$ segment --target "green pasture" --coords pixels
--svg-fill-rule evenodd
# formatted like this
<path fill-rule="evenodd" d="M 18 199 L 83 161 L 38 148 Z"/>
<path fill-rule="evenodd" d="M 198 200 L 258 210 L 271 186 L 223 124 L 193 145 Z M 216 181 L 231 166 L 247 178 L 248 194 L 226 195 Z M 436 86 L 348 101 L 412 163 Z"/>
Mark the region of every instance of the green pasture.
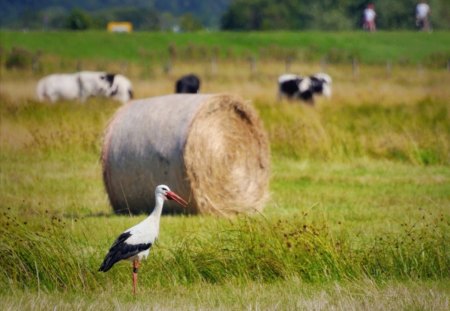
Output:
<path fill-rule="evenodd" d="M 357 77 L 350 66 L 329 66 L 328 71 L 333 77 L 333 96 L 330 100 L 318 99 L 315 107 L 274 100 L 273 73 L 280 63 L 260 62 L 258 79 L 224 56 L 218 72 L 205 75 L 205 89 L 244 93 L 258 111 L 270 140 L 272 168 L 269 201 L 261 213 L 224 219 L 208 215 L 167 215 L 162 217 L 160 237 L 140 271 L 138 297 L 131 296 L 131 266 L 128 262 L 119 263 L 106 274 L 97 272 L 104 255 L 118 234 L 143 219 L 146 215 L 118 216 L 113 214 L 102 183 L 100 158 L 103 130 L 120 104 L 104 99 L 90 99 L 86 104 L 63 102 L 53 105 L 35 102 L 33 92 L 38 76 L 26 71 L 2 69 L 0 96 L 0 305 L 7 310 L 89 309 L 102 310 L 120 309 L 311 310 L 386 310 L 447 310 L 450 292 L 450 98 L 448 88 L 450 76 L 446 68 L 395 68 L 386 74 L 384 59 L 388 56 L 399 61 L 405 57 L 413 61 L 422 61 L 433 55 L 448 53 L 449 37 L 447 33 L 271 33 L 222 33 L 176 34 L 138 33 L 123 35 L 96 32 L 78 33 L 34 33 L 0 32 L 4 51 L 18 45 L 31 51 L 41 50 L 58 59 L 99 59 L 139 61 L 142 49 L 153 52 L 155 57 L 166 57 L 168 45 L 175 44 L 177 48 L 190 45 L 225 48 L 240 56 L 261 52 L 261 45 L 271 49 L 272 44 L 288 49 L 304 43 L 307 49 L 324 51 L 335 46 L 350 54 L 358 49 L 373 66 L 362 67 Z M 163 72 L 144 78 L 130 69 L 130 75 L 138 95 L 153 96 L 173 89 L 173 77 Z"/>
<path fill-rule="evenodd" d="M 96 271 L 115 236 L 144 217 L 113 216 L 102 185 L 99 158 L 102 130 L 117 106 L 104 100 L 91 100 L 87 106 L 65 103 L 53 106 L 39 104 L 31 100 L 16 102 L 3 97 L 0 102 L 2 131 L 1 178 L 0 290 L 8 307 L 36 308 L 97 305 L 104 310 L 114 305 L 143 307 L 147 302 L 150 306 L 180 309 L 186 305 L 203 308 L 245 308 L 251 305 L 273 306 L 279 289 L 290 288 L 281 298 L 282 308 L 308 308 L 305 299 L 316 305 L 326 300 L 330 307 L 338 302 L 343 306 L 360 306 L 368 302 L 355 294 L 355 286 L 367 297 L 383 296 L 387 288 L 404 297 L 395 302 L 400 308 L 434 305 L 443 310 L 448 294 L 450 256 L 448 243 L 450 220 L 448 149 L 448 104 L 431 101 L 406 107 L 384 107 L 383 114 L 367 113 L 372 107 L 358 108 L 348 106 L 317 109 L 283 104 L 280 109 L 266 103 L 256 103 L 272 141 L 273 172 L 271 186 L 272 196 L 263 214 L 225 219 L 208 216 L 167 216 L 163 218 L 160 239 L 142 268 L 140 276 L 140 297 L 133 301 L 130 295 L 130 265 L 120 263 L 105 275 Z M 370 146 L 359 145 L 359 139 L 347 140 L 349 136 L 370 138 L 379 135 L 401 135 L 414 132 L 419 124 L 421 130 L 412 137 L 415 147 L 375 155 Z M 326 153 L 315 151 L 316 135 L 299 136 L 292 123 L 282 121 L 290 118 L 311 128 L 319 126 L 329 140 Z M 377 132 L 360 125 L 379 122 L 382 126 Z M 434 295 L 418 294 L 418 288 L 430 288 Z M 343 140 L 347 145 L 348 154 L 339 150 Z M 398 129 L 396 125 L 406 115 L 410 115 Z M 336 300 L 342 290 L 348 293 Z M 318 299 L 319 291 L 327 298 Z M 383 120 L 382 115 L 389 116 L 389 122 Z M 284 128 L 282 136 L 276 126 Z M 336 131 L 339 124 L 347 124 Z M 169 302 L 167 295 L 175 295 Z"/>
<path fill-rule="evenodd" d="M 290 57 L 308 61 L 318 61 L 325 59 L 330 62 L 347 62 L 356 59 L 364 63 L 377 64 L 384 64 L 388 61 L 405 64 L 427 63 L 437 66 L 445 66 L 450 55 L 450 32 L 423 33 L 413 32 L 380 32 L 374 33 L 352 32 L 220 32 L 179 33 L 139 32 L 128 34 L 115 34 L 102 31 L 76 32 L 32 32 L 0 31 L 1 47 L 7 51 L 14 47 L 24 48 L 32 52 L 40 52 L 69 59 L 113 60 L 142 61 L 152 61 L 157 62 L 171 57 L 187 60 L 216 57 L 227 59 L 252 57 L 285 59 Z"/>

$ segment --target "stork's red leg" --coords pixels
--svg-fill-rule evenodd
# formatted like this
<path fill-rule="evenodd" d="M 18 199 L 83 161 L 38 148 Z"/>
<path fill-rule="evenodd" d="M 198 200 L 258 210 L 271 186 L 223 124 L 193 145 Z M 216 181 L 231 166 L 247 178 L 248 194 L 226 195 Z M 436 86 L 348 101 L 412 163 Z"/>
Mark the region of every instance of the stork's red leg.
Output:
<path fill-rule="evenodd" d="M 133 262 L 133 295 L 136 295 L 137 281 L 138 271 L 140 264 L 138 260 L 136 258 Z"/>

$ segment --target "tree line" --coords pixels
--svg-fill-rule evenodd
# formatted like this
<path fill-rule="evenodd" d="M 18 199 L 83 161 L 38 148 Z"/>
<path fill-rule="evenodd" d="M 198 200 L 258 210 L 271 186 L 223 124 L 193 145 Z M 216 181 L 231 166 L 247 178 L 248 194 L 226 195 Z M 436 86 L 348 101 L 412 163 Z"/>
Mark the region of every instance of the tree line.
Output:
<path fill-rule="evenodd" d="M 132 22 L 135 30 L 164 30 L 171 29 L 175 26 L 182 27 L 187 31 L 197 30 L 204 28 L 217 28 L 220 23 L 220 19 L 232 0 L 216 0 L 212 1 L 196 0 L 79 0 L 75 1 L 69 0 L 47 0 L 31 1 L 1 0 L 0 5 L 0 27 L 12 29 L 72 29 L 76 30 L 93 29 L 104 29 L 108 21 L 127 21 Z"/>
<path fill-rule="evenodd" d="M 152 8 L 141 8 L 126 7 L 104 10 L 97 12 L 89 12 L 83 9 L 75 8 L 69 11 L 43 12 L 38 12 L 30 10 L 25 10 L 16 20 L 9 24 L 2 24 L 3 28 L 15 29 L 58 30 L 66 29 L 71 30 L 105 29 L 108 21 L 127 21 L 132 23 L 135 30 L 146 31 L 171 30 L 175 27 L 179 27 L 186 31 L 194 31 L 202 29 L 205 27 L 200 20 L 190 13 L 183 14 L 179 16 L 175 16 L 169 13 L 162 13 Z"/>
<path fill-rule="evenodd" d="M 362 24 L 362 14 L 366 6 L 370 3 L 374 4 L 377 15 L 376 22 L 378 28 L 387 30 L 396 29 L 415 29 L 415 8 L 418 0 L 376 0 L 372 1 L 362 0 L 341 0 L 337 1 L 327 0 L 234 0 L 221 19 L 221 28 L 229 30 L 349 30 L 361 28 Z M 435 29 L 450 29 L 450 2 L 446 0 L 428 0 L 431 10 L 431 21 Z"/>
<path fill-rule="evenodd" d="M 31 5 L 21 1 L 4 0 L 0 6 L 0 24 L 3 28 L 30 29 L 70 29 L 74 30 L 97 29 L 104 29 L 108 21 L 127 21 L 132 22 L 135 30 L 149 31 L 168 30 L 195 31 L 207 28 L 235 31 L 296 30 L 352 30 L 361 28 L 363 10 L 369 2 L 374 3 L 377 16 L 376 22 L 379 30 L 415 29 L 415 10 L 416 0 L 307 0 L 218 0 L 212 1 L 190 0 L 155 0 L 151 1 L 137 0 L 122 0 L 120 6 L 116 6 L 118 2 L 113 0 L 101 0 L 77 1 L 77 7 L 73 7 L 72 1 L 59 0 L 60 6 L 48 5 L 56 1 L 44 0 L 35 2 Z M 431 22 L 434 29 L 450 29 L 450 3 L 446 0 L 429 0 L 432 11 Z"/>

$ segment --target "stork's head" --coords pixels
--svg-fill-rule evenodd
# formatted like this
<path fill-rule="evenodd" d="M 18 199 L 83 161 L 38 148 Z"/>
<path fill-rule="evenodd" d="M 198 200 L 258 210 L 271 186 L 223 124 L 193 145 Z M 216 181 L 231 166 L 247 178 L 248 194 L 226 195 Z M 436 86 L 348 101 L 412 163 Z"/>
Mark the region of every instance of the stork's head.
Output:
<path fill-rule="evenodd" d="M 160 185 L 156 187 L 155 192 L 155 196 L 157 197 L 161 197 L 165 200 L 173 200 L 175 201 L 184 207 L 186 207 L 188 203 L 182 198 L 178 195 L 175 192 L 171 191 L 169 187 L 165 185 Z"/>

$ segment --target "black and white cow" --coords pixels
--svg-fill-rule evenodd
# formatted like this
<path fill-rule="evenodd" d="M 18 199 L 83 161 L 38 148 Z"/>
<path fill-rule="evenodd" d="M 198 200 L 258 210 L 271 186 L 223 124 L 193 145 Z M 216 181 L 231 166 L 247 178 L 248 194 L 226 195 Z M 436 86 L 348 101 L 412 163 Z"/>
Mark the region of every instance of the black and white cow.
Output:
<path fill-rule="evenodd" d="M 175 89 L 175 93 L 198 93 L 200 88 L 200 81 L 199 77 L 194 74 L 190 74 L 183 76 L 176 81 Z"/>
<path fill-rule="evenodd" d="M 110 89 L 108 96 L 109 97 L 122 102 L 125 103 L 134 98 L 132 85 L 129 79 L 124 76 L 120 74 L 114 74 L 108 73 L 106 76 L 106 80 L 108 81 Z"/>
<path fill-rule="evenodd" d="M 123 103 L 132 98 L 132 90 L 131 83 L 128 79 L 121 75 L 112 74 L 104 72 L 83 71 L 81 72 L 66 74 L 53 74 L 40 79 L 36 87 L 37 96 L 40 101 L 48 100 L 53 103 L 60 100 L 78 100 L 83 103 L 90 97 L 109 97 L 120 101 Z"/>
<path fill-rule="evenodd" d="M 38 99 L 41 101 L 48 100 L 53 103 L 59 100 L 73 100 L 77 99 L 83 102 L 89 97 L 94 96 L 108 96 L 109 90 L 109 84 L 106 78 L 106 73 L 102 72 L 96 72 L 85 71 L 69 74 L 53 74 L 45 77 L 39 80 L 36 90 Z"/>
<path fill-rule="evenodd" d="M 299 99 L 309 104 L 314 105 L 314 95 L 323 95 L 327 97 L 331 97 L 331 87 L 332 79 L 328 74 L 322 73 L 319 73 L 306 77 L 293 74 L 283 74 L 278 79 L 278 99 L 281 100 L 284 96 L 288 99 Z"/>
<path fill-rule="evenodd" d="M 278 99 L 280 100 L 284 97 L 288 98 L 286 99 L 291 99 L 298 98 L 300 93 L 300 87 L 301 83 L 304 79 L 304 78 L 298 75 L 294 74 L 282 74 L 278 79 Z M 302 90 L 304 88 L 303 84 L 302 86 Z"/>

